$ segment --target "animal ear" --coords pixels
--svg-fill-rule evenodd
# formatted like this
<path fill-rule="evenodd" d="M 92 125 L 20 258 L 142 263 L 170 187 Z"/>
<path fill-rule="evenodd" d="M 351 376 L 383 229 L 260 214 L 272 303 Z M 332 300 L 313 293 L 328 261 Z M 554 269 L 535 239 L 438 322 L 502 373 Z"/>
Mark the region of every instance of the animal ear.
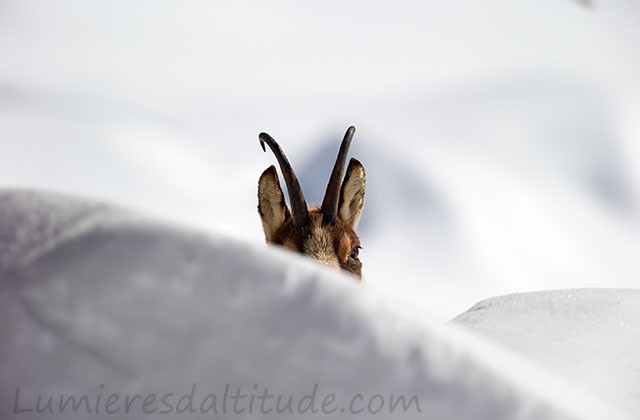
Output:
<path fill-rule="evenodd" d="M 272 241 L 275 235 L 278 230 L 290 216 L 290 212 L 286 205 L 283 192 L 280 185 L 276 168 L 272 165 L 262 173 L 259 180 L 258 189 L 258 210 L 267 242 Z"/>
<path fill-rule="evenodd" d="M 363 209 L 364 201 L 366 178 L 364 167 L 358 160 L 351 158 L 341 187 L 339 205 L 338 204 L 339 216 L 346 224 L 355 229 Z"/>

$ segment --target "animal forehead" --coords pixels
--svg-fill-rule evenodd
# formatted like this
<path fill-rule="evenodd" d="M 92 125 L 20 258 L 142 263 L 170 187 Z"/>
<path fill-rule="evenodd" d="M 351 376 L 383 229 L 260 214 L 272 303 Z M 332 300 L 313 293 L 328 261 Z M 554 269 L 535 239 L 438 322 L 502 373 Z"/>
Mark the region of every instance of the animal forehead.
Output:
<path fill-rule="evenodd" d="M 288 248 L 309 254 L 311 250 L 325 249 L 325 252 L 331 250 L 335 253 L 348 254 L 353 246 L 359 245 L 359 239 L 355 232 L 338 218 L 335 224 L 327 224 L 323 223 L 323 216 L 319 209 L 311 208 L 309 212 L 309 218 L 308 223 L 304 226 L 296 228 L 291 223 L 287 223 L 279 232 L 273 242 L 281 244 Z"/>
<path fill-rule="evenodd" d="M 323 223 L 323 215 L 319 212 L 313 212 L 309 213 L 309 222 L 307 226 L 307 237 L 304 242 L 314 241 L 327 247 L 333 247 L 340 248 L 345 247 L 349 248 L 353 245 L 358 245 L 358 240 L 357 236 L 353 230 L 339 219 L 334 224 L 327 224 Z"/>

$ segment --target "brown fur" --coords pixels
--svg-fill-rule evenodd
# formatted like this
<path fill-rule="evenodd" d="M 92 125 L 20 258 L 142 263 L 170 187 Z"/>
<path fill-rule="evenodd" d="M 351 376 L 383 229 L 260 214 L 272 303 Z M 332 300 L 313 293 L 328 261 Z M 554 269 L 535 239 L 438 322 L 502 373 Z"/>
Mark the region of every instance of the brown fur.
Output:
<path fill-rule="evenodd" d="M 322 224 L 322 215 L 318 208 L 309 208 L 310 224 L 297 229 L 292 225 L 290 215 L 268 242 L 283 246 L 293 251 L 305 254 L 327 265 L 336 266 L 361 278 L 362 264 L 358 258 L 350 258 L 350 255 L 355 248 L 360 246 L 360 241 L 354 230 L 339 218 L 335 224 Z M 326 238 L 329 242 L 326 247 L 317 243 L 320 238 Z M 333 262 L 329 256 L 336 258 Z"/>

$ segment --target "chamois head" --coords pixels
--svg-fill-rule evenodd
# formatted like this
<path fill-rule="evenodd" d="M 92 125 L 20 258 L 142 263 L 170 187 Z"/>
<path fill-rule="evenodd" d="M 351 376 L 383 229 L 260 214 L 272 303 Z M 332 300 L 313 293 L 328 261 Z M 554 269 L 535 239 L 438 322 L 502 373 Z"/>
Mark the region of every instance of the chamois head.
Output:
<path fill-rule="evenodd" d="M 265 152 L 265 143 L 269 146 L 275 155 L 283 175 L 289 194 L 291 212 L 287 207 L 275 166 L 271 166 L 262 173 L 258 186 L 258 209 L 267 242 L 283 246 L 291 250 L 305 254 L 321 263 L 340 268 L 361 278 L 362 264 L 358 257 L 361 242 L 354 230 L 363 209 L 365 189 L 365 173 L 363 165 L 357 159 L 351 158 L 343 182 L 341 179 L 351 141 L 355 131 L 355 127 L 349 127 L 344 137 L 320 208 L 307 206 L 303 193 L 295 173 L 284 153 L 275 140 L 265 132 L 259 135 L 260 144 Z"/>

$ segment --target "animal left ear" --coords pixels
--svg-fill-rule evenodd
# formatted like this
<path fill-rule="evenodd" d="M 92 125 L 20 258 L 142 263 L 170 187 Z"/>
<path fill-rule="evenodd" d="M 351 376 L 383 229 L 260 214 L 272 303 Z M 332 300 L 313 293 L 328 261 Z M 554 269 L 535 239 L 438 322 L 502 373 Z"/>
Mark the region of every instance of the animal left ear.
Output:
<path fill-rule="evenodd" d="M 267 170 L 264 171 L 259 180 L 258 189 L 258 210 L 264 230 L 266 241 L 269 242 L 273 240 L 276 233 L 290 216 L 290 212 L 286 205 L 283 193 L 279 183 L 277 172 L 274 166 L 270 166 Z"/>
<path fill-rule="evenodd" d="M 356 158 L 351 158 L 341 187 L 339 205 L 338 203 L 339 216 L 342 220 L 354 230 L 363 211 L 364 201 L 366 178 L 365 171 L 363 166 Z"/>

